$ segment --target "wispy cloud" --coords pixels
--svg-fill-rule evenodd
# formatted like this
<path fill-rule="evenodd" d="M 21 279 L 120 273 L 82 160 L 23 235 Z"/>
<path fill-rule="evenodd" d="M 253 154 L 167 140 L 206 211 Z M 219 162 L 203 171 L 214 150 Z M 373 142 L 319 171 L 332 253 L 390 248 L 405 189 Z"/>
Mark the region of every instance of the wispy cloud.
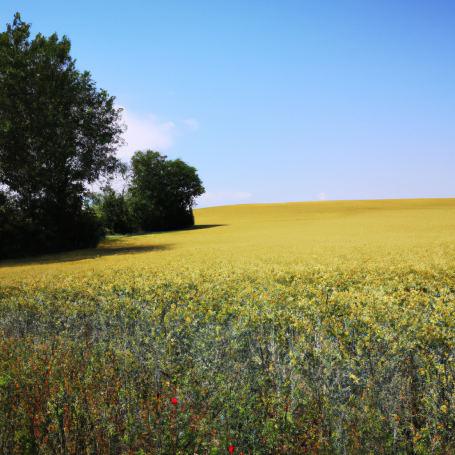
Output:
<path fill-rule="evenodd" d="M 182 122 L 189 126 L 191 129 L 195 130 L 199 128 L 199 124 L 196 120 L 192 119 L 187 119 L 189 120 L 182 120 Z"/>
<path fill-rule="evenodd" d="M 220 191 L 218 192 L 207 192 L 198 198 L 197 197 L 197 201 L 198 207 L 204 207 L 220 205 L 227 205 L 236 204 L 244 202 L 249 199 L 253 195 L 250 193 L 239 191 Z"/>
<path fill-rule="evenodd" d="M 321 201 L 326 200 L 326 194 L 324 192 L 320 192 L 318 195 L 318 199 L 321 200 Z"/>
<path fill-rule="evenodd" d="M 167 149 L 172 146 L 174 137 L 177 133 L 176 125 L 171 121 L 161 123 L 155 115 L 138 116 L 124 108 L 122 115 L 125 122 L 128 128 L 123 136 L 127 143 L 127 145 L 121 148 L 118 153 L 119 158 L 129 159 L 135 151 L 139 150 L 150 149 L 161 151 Z"/>

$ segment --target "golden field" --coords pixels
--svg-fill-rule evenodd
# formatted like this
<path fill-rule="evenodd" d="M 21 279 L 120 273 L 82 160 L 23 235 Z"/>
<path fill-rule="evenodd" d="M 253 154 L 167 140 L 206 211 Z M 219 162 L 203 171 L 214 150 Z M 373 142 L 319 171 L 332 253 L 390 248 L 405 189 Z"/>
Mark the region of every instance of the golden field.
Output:
<path fill-rule="evenodd" d="M 238 205 L 195 210 L 196 227 L 184 231 L 109 237 L 97 249 L 0 262 L 0 453 L 67 454 L 267 454 L 455 454 L 455 199 L 414 200 L 347 201 Z"/>
<path fill-rule="evenodd" d="M 212 272 L 221 269 L 237 270 L 269 266 L 296 269 L 319 266 L 351 269 L 358 267 L 374 268 L 408 266 L 413 268 L 450 267 L 455 263 L 455 199 L 414 199 L 410 200 L 335 201 L 276 204 L 250 204 L 199 209 L 194 210 L 196 228 L 184 231 L 143 235 L 110 237 L 95 250 L 87 250 L 24 260 L 4 261 L 0 264 L 0 283 L 5 284 L 13 281 L 85 274 L 120 269 L 148 268 L 155 271 L 177 273 L 184 270 Z"/>

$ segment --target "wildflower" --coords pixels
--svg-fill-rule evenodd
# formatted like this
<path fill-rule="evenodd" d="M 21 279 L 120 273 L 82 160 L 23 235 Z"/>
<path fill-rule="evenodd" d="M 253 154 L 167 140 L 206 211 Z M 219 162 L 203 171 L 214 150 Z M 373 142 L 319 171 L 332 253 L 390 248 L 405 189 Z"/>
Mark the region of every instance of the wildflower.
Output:
<path fill-rule="evenodd" d="M 233 445 L 230 445 L 229 450 L 230 453 L 233 453 L 234 452 L 234 448 Z"/>
<path fill-rule="evenodd" d="M 171 400 L 173 404 L 177 404 L 178 403 L 178 399 L 175 397 L 173 398 L 171 399 L 173 400 Z"/>

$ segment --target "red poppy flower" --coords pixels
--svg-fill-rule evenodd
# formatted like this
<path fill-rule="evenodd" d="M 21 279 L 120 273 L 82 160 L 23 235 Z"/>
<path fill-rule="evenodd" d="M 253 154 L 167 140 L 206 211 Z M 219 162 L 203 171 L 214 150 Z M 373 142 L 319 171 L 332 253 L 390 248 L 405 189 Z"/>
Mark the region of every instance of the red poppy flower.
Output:
<path fill-rule="evenodd" d="M 235 452 L 234 451 L 234 447 L 231 445 L 230 444 L 229 451 L 231 453 Z"/>
<path fill-rule="evenodd" d="M 178 403 L 178 399 L 174 397 L 175 398 L 171 398 L 173 399 L 171 400 L 173 404 L 177 404 Z"/>

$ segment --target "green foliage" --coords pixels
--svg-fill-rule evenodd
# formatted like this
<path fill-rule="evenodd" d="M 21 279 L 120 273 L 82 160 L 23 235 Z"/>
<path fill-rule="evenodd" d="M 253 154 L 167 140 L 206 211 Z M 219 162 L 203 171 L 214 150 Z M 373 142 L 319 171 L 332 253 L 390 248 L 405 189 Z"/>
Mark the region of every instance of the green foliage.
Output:
<path fill-rule="evenodd" d="M 46 228 L 38 225 L 31 220 L 24 217 L 13 198 L 8 198 L 5 194 L 0 192 L 0 259 L 4 259 L 56 252 L 74 249 L 95 248 L 100 240 L 105 235 L 99 218 L 92 208 L 86 207 L 75 213 L 62 212 L 54 214 L 59 223 L 53 223 L 52 214 L 46 214 L 49 218 Z"/>
<path fill-rule="evenodd" d="M 66 36 L 59 40 L 56 34 L 47 38 L 39 34 L 30 41 L 30 24 L 23 23 L 18 12 L 13 21 L 0 36 L 0 184 L 6 187 L 14 197 L 17 213 L 22 225 L 31 224 L 35 243 L 40 251 L 54 251 L 98 244 L 100 229 L 96 228 L 88 235 L 96 220 L 84 206 L 85 184 L 94 182 L 103 174 L 111 172 L 116 166 L 115 152 L 121 141 L 120 134 L 123 130 L 120 120 L 120 111 L 114 108 L 114 99 L 103 90 L 97 90 L 88 72 L 81 73 L 75 69 L 75 63 L 69 54 L 71 45 Z M 27 252 L 26 244 L 14 245 L 18 251 Z M 76 227 L 84 229 L 81 236 L 75 231 Z M 54 238 L 54 243 L 47 239 Z"/>
<path fill-rule="evenodd" d="M 39 453 L 224 454 L 232 444 L 235 453 L 254 454 L 289 453 L 348 454 L 445 454 L 454 452 L 455 396 L 455 298 L 452 272 L 446 270 L 418 271 L 410 269 L 369 274 L 317 268 L 300 274 L 280 270 L 268 275 L 216 272 L 196 274 L 189 270 L 172 281 L 165 273 L 150 273 L 150 269 L 107 272 L 87 278 L 67 278 L 59 284 L 43 281 L 1 288 L 0 300 L 1 335 L 0 354 L 0 443 L 6 453 L 27 453 L 25 445 Z"/>
<path fill-rule="evenodd" d="M 108 185 L 102 188 L 102 193 L 93 195 L 92 200 L 94 209 L 100 214 L 102 224 L 108 233 L 116 233 L 125 234 L 133 232 L 138 232 L 140 228 L 132 211 L 130 201 L 126 194 L 122 193 L 118 193 L 110 186 Z"/>
<path fill-rule="evenodd" d="M 7 258 L 20 256 L 23 249 L 28 247 L 28 249 L 32 247 L 32 239 L 37 232 L 30 221 L 22 219 L 13 199 L 4 192 L 0 192 L 0 258 Z"/>
<path fill-rule="evenodd" d="M 157 152 L 149 151 L 144 152 L 138 151 L 133 155 L 130 166 L 123 163 L 118 166 L 116 176 L 124 182 L 121 191 L 116 191 L 111 184 L 115 177 L 110 177 L 102 188 L 102 192 L 92 195 L 92 205 L 99 215 L 107 232 L 124 234 L 141 231 L 162 231 L 183 229 L 194 225 L 194 218 L 192 209 L 195 204 L 195 197 L 202 195 L 205 191 L 195 169 L 179 159 L 173 160 L 167 160 Z"/>
<path fill-rule="evenodd" d="M 189 166 L 180 159 L 172 160 L 167 160 L 157 152 L 149 150 L 145 152 L 136 151 L 131 160 L 131 168 L 132 174 L 130 192 L 132 209 L 142 230 L 147 231 L 162 231 L 186 228 L 194 225 L 194 220 L 192 209 L 195 204 L 195 197 L 202 195 L 205 191 L 194 167 Z"/>

